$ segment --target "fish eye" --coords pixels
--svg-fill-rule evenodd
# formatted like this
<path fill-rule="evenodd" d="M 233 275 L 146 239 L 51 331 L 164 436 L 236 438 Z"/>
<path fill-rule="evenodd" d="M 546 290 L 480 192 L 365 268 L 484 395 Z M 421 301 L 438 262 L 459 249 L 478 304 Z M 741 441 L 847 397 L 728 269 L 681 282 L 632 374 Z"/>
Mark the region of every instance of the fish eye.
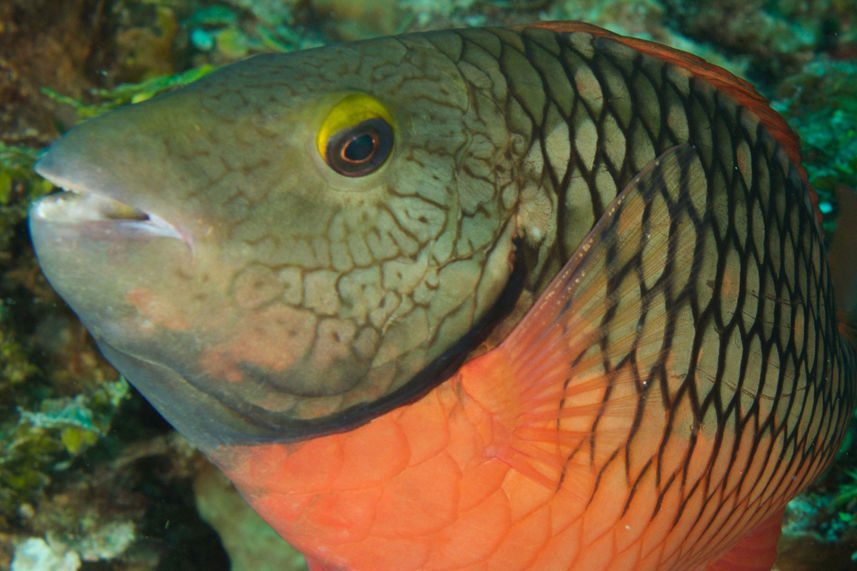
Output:
<path fill-rule="evenodd" d="M 318 150 L 327 165 L 338 174 L 348 177 L 361 177 L 376 171 L 386 162 L 393 148 L 394 138 L 394 129 L 391 115 L 382 103 L 370 95 L 361 93 L 352 93 L 339 101 L 327 114 L 318 132 L 316 142 Z"/>
<path fill-rule="evenodd" d="M 329 138 L 326 145 L 325 160 L 330 167 L 341 175 L 352 177 L 363 176 L 375 171 L 385 162 L 392 148 L 393 137 L 392 128 L 383 118 L 377 117 L 365 120 L 354 126 L 340 130 Z"/>

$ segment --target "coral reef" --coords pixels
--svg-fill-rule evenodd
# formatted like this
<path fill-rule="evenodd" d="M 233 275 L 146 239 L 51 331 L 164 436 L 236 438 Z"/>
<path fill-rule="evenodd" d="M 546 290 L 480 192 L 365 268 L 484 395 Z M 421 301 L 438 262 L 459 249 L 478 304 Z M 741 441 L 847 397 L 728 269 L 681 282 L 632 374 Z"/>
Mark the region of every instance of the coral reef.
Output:
<path fill-rule="evenodd" d="M 857 61 L 840 61 L 824 56 L 808 62 L 777 91 L 774 107 L 788 118 L 792 126 L 801 137 L 805 163 L 813 185 L 829 202 L 838 183 L 857 190 L 857 85 L 854 80 L 857 75 Z"/>

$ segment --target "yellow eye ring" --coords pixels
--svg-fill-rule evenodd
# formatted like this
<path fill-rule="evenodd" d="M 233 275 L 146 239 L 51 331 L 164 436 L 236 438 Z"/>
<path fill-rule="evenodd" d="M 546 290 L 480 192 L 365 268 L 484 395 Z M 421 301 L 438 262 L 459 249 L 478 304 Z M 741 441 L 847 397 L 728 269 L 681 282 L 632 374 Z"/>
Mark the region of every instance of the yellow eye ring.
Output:
<path fill-rule="evenodd" d="M 392 121 L 389 113 L 380 101 L 366 94 L 357 93 L 346 96 L 333 107 L 324 120 L 316 138 L 316 143 L 318 151 L 327 164 L 335 171 L 343 176 L 354 177 L 364 176 L 380 168 L 391 154 L 394 139 Z"/>

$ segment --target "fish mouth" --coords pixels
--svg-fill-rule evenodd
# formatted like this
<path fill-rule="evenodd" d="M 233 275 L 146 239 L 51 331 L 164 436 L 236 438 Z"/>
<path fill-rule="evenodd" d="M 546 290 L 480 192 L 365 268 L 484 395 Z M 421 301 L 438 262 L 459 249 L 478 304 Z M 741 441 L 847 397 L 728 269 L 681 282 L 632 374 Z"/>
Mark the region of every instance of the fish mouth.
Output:
<path fill-rule="evenodd" d="M 47 196 L 34 203 L 31 215 L 35 218 L 51 223 L 76 225 L 95 223 L 109 224 L 122 234 L 131 235 L 149 235 L 185 240 L 173 225 L 160 217 L 108 197 L 66 189 L 61 191 Z"/>
<path fill-rule="evenodd" d="M 32 219 L 49 224 L 85 228 L 91 232 L 104 233 L 132 238 L 160 237 L 181 240 L 190 246 L 190 242 L 176 226 L 157 214 L 111 196 L 112 192 L 87 188 L 54 175 L 44 168 L 42 160 L 34 168 L 37 173 L 63 190 L 43 197 L 33 204 L 30 214 Z"/>

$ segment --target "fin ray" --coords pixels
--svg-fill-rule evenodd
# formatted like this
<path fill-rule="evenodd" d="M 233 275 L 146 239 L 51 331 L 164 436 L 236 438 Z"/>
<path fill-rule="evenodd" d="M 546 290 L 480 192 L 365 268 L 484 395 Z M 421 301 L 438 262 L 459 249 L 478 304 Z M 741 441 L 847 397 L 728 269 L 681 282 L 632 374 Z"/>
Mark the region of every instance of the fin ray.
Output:
<path fill-rule="evenodd" d="M 669 324 L 668 304 L 647 302 L 658 290 L 657 269 L 682 264 L 688 269 L 695 261 L 695 230 L 707 199 L 707 186 L 699 157 L 692 146 L 684 145 L 671 148 L 641 171 L 616 198 L 570 259 L 519 324 L 498 347 L 465 365 L 461 370 L 462 388 L 495 415 L 495 454 L 520 471 L 549 486 L 569 477 L 568 464 L 583 466 L 582 474 L 621 450 L 640 412 L 642 391 L 647 391 L 643 377 L 662 364 L 664 331 Z"/>

